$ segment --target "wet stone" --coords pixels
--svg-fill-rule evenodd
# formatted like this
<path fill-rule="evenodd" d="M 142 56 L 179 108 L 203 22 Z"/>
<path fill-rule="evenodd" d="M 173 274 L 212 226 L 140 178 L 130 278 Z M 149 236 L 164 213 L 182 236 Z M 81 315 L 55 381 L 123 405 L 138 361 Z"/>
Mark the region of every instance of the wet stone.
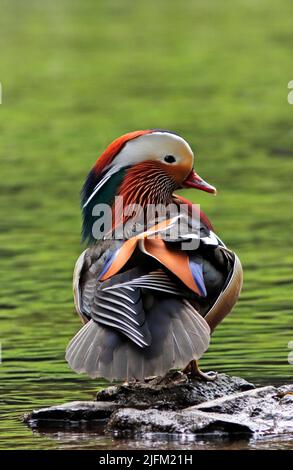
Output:
<path fill-rule="evenodd" d="M 24 415 L 23 420 L 26 423 L 31 427 L 55 427 L 57 424 L 62 425 L 62 424 L 66 425 L 72 423 L 76 424 L 76 423 L 84 421 L 105 421 L 109 419 L 112 414 L 118 407 L 114 402 L 79 401 L 75 401 L 59 405 L 53 406 L 33 411 Z"/>
<path fill-rule="evenodd" d="M 109 433 L 132 435 L 150 432 L 185 434 L 202 434 L 213 433 L 227 435 L 248 435 L 262 433 L 262 435 L 293 433 L 293 385 L 285 385 L 281 387 L 266 386 L 257 388 L 252 384 L 241 378 L 220 374 L 215 381 L 190 380 L 186 375 L 180 372 L 171 372 L 164 376 L 142 382 L 107 387 L 97 393 L 97 401 L 77 401 L 33 411 L 25 415 L 23 419 L 30 427 L 51 430 L 57 426 L 71 429 L 100 428 L 102 422 L 102 432 Z"/>
<path fill-rule="evenodd" d="M 230 377 L 225 374 L 219 374 L 216 380 L 211 382 L 206 382 L 199 379 L 190 380 L 186 375 L 180 372 L 170 372 L 166 376 L 147 381 L 114 387 L 110 387 L 98 392 L 97 397 L 97 401 L 115 401 L 119 406 L 144 409 L 152 407 L 158 409 L 177 410 L 201 403 L 233 393 L 247 390 L 254 389 L 254 385 L 239 377 Z"/>

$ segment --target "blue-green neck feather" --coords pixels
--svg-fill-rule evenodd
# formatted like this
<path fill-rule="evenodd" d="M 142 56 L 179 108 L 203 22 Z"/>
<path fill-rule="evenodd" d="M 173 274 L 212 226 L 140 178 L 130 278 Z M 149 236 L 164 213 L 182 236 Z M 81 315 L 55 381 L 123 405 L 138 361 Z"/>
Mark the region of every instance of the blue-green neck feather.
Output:
<path fill-rule="evenodd" d="M 91 170 L 85 182 L 81 192 L 81 201 L 83 217 L 82 236 L 82 240 L 90 244 L 94 243 L 97 240 L 93 237 L 92 230 L 94 222 L 98 218 L 92 215 L 94 206 L 98 204 L 107 204 L 112 205 L 114 198 L 117 193 L 125 175 L 126 169 L 122 169 L 111 176 L 111 178 L 106 182 L 85 207 L 83 207 L 86 202 L 91 195 L 94 189 L 101 179 L 100 175 L 97 176 L 94 170 Z"/>

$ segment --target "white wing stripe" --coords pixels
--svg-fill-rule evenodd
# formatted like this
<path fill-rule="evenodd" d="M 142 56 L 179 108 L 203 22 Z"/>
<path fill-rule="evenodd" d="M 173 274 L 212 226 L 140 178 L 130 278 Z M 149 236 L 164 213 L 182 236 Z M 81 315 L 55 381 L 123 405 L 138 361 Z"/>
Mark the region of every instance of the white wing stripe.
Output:
<path fill-rule="evenodd" d="M 98 302 L 96 305 L 104 309 L 109 310 L 112 312 L 115 312 L 123 316 L 128 319 L 132 322 L 139 326 L 141 325 L 132 317 L 131 317 L 124 312 L 121 311 L 110 306 L 106 305 L 101 302 Z M 106 314 L 102 312 L 98 312 L 99 316 L 105 316 L 108 318 L 112 318 L 113 320 L 113 316 L 109 316 Z M 115 316 L 115 321 L 116 321 L 122 324 L 126 324 L 123 321 L 116 317 Z M 133 331 L 137 331 L 134 329 L 129 325 L 129 328 L 133 329 Z M 137 333 L 142 336 L 138 331 Z"/>
<path fill-rule="evenodd" d="M 112 303 L 127 309 L 131 312 L 135 314 L 136 316 L 136 311 L 126 304 L 118 300 L 114 299 L 109 299 L 107 298 L 106 300 Z M 102 298 L 101 300 L 103 300 Z"/>

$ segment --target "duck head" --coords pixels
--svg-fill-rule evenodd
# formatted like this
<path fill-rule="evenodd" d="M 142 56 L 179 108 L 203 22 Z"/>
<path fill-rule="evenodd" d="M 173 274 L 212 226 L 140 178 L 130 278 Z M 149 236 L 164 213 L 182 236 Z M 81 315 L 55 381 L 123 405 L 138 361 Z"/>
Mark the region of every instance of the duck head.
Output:
<path fill-rule="evenodd" d="M 82 190 L 83 228 L 83 239 L 90 241 L 93 218 L 92 213 L 94 205 L 102 203 L 112 205 L 115 196 L 123 196 L 123 205 L 138 204 L 143 207 L 147 204 L 167 204 L 172 202 L 172 196 L 174 191 L 181 188 L 194 188 L 216 194 L 216 189 L 205 181 L 193 171 L 194 155 L 190 146 L 182 137 L 169 131 L 161 130 L 144 130 L 129 133 L 120 137 L 110 144 L 97 161 L 88 176 Z"/>

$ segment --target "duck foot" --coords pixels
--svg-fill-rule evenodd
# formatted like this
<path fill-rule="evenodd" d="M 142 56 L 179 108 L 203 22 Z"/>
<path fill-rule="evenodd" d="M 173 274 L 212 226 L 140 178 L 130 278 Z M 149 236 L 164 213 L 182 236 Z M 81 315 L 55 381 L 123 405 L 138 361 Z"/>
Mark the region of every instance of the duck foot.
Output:
<path fill-rule="evenodd" d="M 132 378 L 128 380 L 125 380 L 122 384 L 122 386 L 128 387 L 131 386 L 138 384 L 140 381 L 138 379 Z"/>
<path fill-rule="evenodd" d="M 198 378 L 205 381 L 213 381 L 217 379 L 218 373 L 213 371 L 207 372 L 206 373 L 200 370 L 199 365 L 197 360 L 192 360 L 183 371 L 189 378 Z"/>

